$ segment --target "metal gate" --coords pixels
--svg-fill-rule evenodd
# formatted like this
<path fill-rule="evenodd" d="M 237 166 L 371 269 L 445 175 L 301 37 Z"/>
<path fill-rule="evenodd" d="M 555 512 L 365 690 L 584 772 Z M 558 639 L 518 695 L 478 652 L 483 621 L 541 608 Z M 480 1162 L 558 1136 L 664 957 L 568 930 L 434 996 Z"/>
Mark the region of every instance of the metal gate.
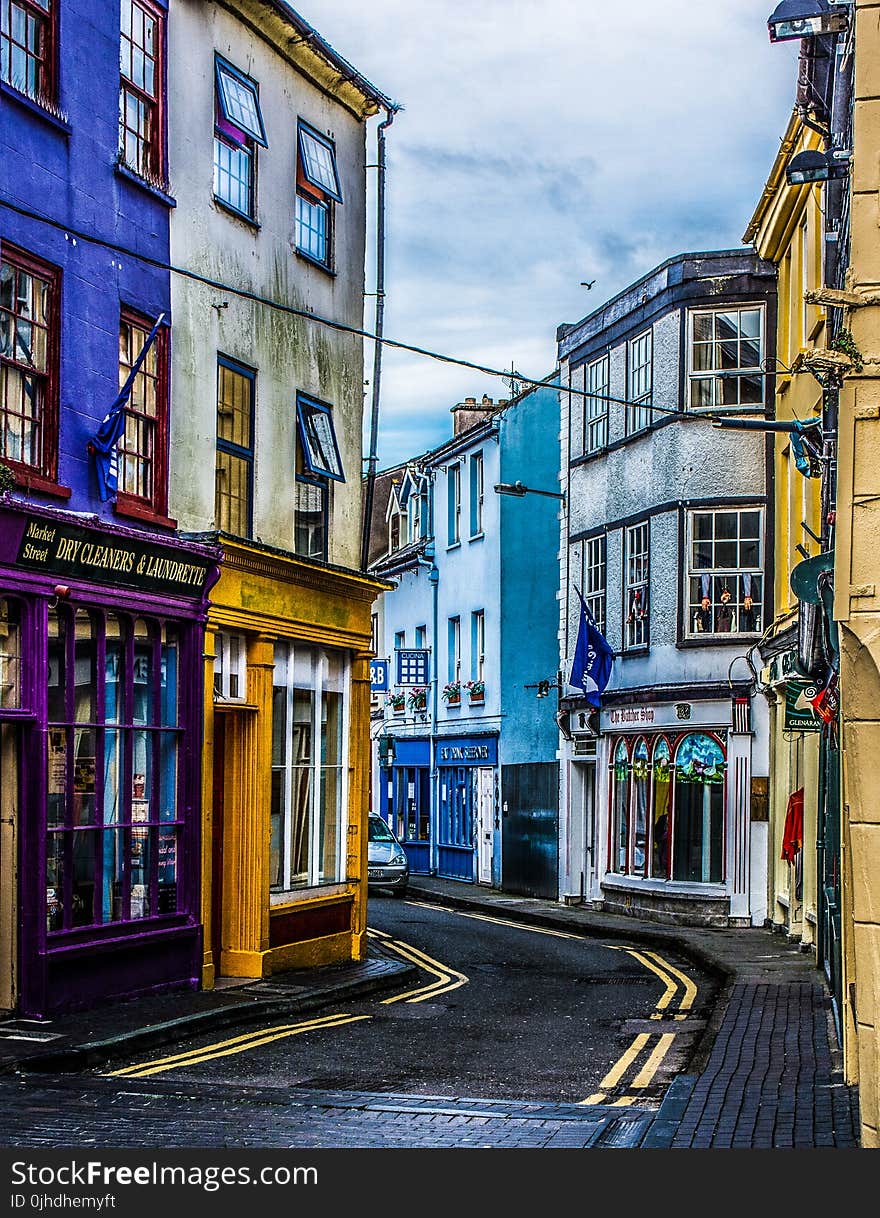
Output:
<path fill-rule="evenodd" d="M 502 766 L 502 888 L 510 893 L 556 900 L 558 896 L 558 763 L 551 762 Z"/>

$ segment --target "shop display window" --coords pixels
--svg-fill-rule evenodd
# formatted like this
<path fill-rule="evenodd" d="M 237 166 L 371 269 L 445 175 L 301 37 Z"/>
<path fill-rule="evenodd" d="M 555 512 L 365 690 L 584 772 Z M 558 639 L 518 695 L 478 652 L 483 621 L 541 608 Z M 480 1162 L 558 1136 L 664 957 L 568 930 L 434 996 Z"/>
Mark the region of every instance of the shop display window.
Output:
<path fill-rule="evenodd" d="M 174 627 L 154 619 L 60 606 L 49 610 L 46 886 L 47 931 L 56 932 L 101 924 L 137 921 L 176 911 L 181 818 L 177 795 L 181 728 L 178 720 L 180 639 Z"/>

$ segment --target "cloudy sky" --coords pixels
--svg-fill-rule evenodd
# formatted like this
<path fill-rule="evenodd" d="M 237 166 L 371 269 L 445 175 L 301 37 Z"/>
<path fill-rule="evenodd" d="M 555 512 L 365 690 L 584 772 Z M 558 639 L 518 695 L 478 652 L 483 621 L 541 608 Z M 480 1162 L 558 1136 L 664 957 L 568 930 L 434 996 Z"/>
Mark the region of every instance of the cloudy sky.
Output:
<path fill-rule="evenodd" d="M 526 376 L 543 377 L 554 369 L 556 325 L 577 320 L 664 259 L 681 252 L 738 246 L 779 145 L 794 99 L 797 42 L 770 46 L 766 26 L 772 0 L 369 0 L 293 0 L 302 15 L 377 86 L 404 106 L 388 134 L 387 336 L 494 368 L 515 367 Z M 450 406 L 467 396 L 509 396 L 502 380 L 387 349 L 383 364 L 379 462 L 385 467 L 440 443 L 451 434 Z M 597 280 L 589 292 L 579 281 Z"/>

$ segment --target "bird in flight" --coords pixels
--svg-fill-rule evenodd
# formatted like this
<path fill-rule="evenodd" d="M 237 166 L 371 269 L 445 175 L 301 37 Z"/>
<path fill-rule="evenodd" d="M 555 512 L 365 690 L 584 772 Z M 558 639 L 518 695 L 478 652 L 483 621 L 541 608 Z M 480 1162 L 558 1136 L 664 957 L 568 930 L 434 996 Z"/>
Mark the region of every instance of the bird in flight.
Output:
<path fill-rule="evenodd" d="M 590 281 L 581 281 L 581 286 L 585 286 L 590 290 L 597 280 L 594 279 Z"/>

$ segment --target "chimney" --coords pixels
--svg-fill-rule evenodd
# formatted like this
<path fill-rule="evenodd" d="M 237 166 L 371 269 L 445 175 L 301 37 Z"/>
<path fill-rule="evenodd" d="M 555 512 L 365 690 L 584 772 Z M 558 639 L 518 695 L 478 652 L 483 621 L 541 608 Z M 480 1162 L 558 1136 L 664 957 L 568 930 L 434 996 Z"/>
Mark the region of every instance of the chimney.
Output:
<path fill-rule="evenodd" d="M 495 407 L 493 399 L 484 394 L 481 403 L 478 405 L 475 397 L 468 397 L 450 409 L 453 416 L 453 436 L 456 437 L 481 423 L 495 412 Z"/>

